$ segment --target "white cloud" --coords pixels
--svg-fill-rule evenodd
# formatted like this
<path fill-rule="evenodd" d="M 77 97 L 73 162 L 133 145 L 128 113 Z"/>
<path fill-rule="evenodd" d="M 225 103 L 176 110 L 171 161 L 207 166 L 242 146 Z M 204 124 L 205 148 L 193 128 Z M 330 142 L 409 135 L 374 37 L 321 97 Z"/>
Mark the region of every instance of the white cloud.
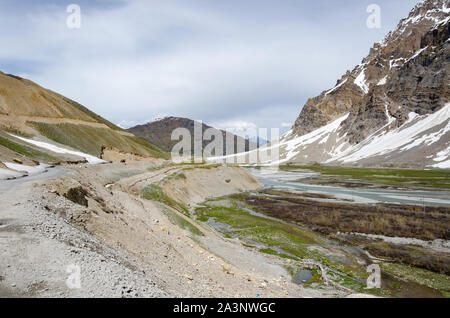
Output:
<path fill-rule="evenodd" d="M 251 124 L 260 127 L 273 127 L 295 120 L 303 104 L 307 99 L 334 85 L 336 80 L 347 69 L 358 63 L 367 52 L 371 43 L 379 39 L 381 34 L 370 33 L 365 27 L 365 6 L 361 5 L 361 15 L 356 15 L 342 4 L 329 1 L 330 10 L 307 3 L 298 2 L 293 8 L 286 4 L 274 4 L 266 1 L 188 2 L 175 1 L 125 1 L 108 8 L 81 3 L 82 17 L 82 28 L 78 30 L 67 29 L 65 6 L 39 5 L 28 12 L 0 10 L 0 35 L 2 42 L 0 49 L 0 61 L 8 70 L 20 68 L 20 73 L 44 86 L 76 100 L 110 120 L 121 124 L 142 123 L 162 114 L 200 119 L 207 123 Z M 314 8 L 321 14 L 312 19 L 307 8 Z M 354 28 L 360 18 L 362 28 Z"/>

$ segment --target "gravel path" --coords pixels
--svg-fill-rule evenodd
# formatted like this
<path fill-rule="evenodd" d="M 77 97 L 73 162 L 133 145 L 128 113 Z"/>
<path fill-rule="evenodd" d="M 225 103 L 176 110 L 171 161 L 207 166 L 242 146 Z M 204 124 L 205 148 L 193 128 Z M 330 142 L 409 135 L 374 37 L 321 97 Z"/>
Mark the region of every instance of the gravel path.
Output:
<path fill-rule="evenodd" d="M 166 295 L 152 281 L 151 277 L 116 251 L 109 248 L 91 236 L 66 223 L 63 219 L 45 210 L 45 204 L 34 194 L 32 182 L 23 182 L 15 184 L 11 190 L 5 191 L 5 183 L 0 194 L 0 201 L 2 205 L 0 212 L 0 248 L 2 255 L 0 259 L 0 297 L 13 297 L 17 296 L 30 297 L 36 296 L 43 297 L 161 297 Z M 74 265 L 79 267 L 81 288 L 70 289 L 66 283 L 72 272 L 67 272 L 71 267 L 77 269 Z M 75 283 L 70 287 L 76 287 Z"/>

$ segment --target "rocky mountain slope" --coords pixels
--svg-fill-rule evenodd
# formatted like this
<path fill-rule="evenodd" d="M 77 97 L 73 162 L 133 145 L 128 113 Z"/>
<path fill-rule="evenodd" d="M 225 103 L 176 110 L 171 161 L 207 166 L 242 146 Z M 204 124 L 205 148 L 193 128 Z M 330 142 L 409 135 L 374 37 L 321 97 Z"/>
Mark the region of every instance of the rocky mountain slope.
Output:
<path fill-rule="evenodd" d="M 135 159 L 142 159 L 150 157 L 168 157 L 165 153 L 156 147 L 124 130 L 118 127 L 74 101 L 40 86 L 26 79 L 0 72 L 0 169 L 11 170 L 12 162 L 33 165 L 33 160 L 47 163 L 74 162 L 87 161 L 93 163 L 100 162 L 99 158 L 106 160 L 113 160 L 131 156 Z M 21 171 L 28 171 L 25 166 Z"/>
<path fill-rule="evenodd" d="M 407 166 L 445 168 L 450 168 L 450 89 L 449 85 L 450 55 L 449 33 L 450 29 L 450 0 L 426 0 L 417 4 L 406 18 L 400 21 L 396 29 L 388 34 L 383 41 L 374 45 L 365 59 L 351 71 L 347 71 L 337 82 L 335 87 L 323 92 L 318 96 L 308 100 L 293 127 L 280 141 L 281 162 L 344 164 L 395 166 Z"/>
<path fill-rule="evenodd" d="M 171 135 L 174 130 L 178 128 L 184 128 L 188 129 L 192 137 L 194 136 L 194 125 L 195 121 L 187 118 L 173 117 L 168 117 L 144 124 L 129 128 L 128 131 L 157 146 L 165 151 L 170 152 L 174 145 L 178 143 L 178 140 L 171 140 Z M 216 129 L 203 123 L 202 124 L 202 133 L 211 128 L 223 136 L 223 146 L 224 144 L 223 153 L 226 154 L 232 154 L 237 153 L 237 144 L 245 144 L 245 151 L 256 148 L 256 144 L 241 137 L 228 132 L 234 141 L 234 150 L 230 149 L 227 152 L 225 140 L 226 131 Z M 209 140 L 200 140 L 203 149 L 212 142 Z M 193 149 L 193 140 L 191 144 L 191 149 Z"/>

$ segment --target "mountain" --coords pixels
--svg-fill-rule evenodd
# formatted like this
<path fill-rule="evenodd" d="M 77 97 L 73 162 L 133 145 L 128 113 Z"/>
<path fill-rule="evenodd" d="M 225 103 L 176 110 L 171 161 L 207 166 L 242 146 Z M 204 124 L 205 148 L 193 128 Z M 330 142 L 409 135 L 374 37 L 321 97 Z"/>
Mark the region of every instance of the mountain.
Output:
<path fill-rule="evenodd" d="M 449 78 L 450 46 L 449 42 L 450 22 L 450 0 L 426 0 L 417 4 L 406 18 L 400 21 L 396 29 L 388 34 L 381 43 L 376 43 L 361 63 L 352 70 L 347 72 L 339 79 L 334 87 L 307 101 L 291 130 L 280 139 L 279 144 L 281 156 L 281 163 L 322 163 L 338 165 L 389 166 L 450 168 L 450 86 Z"/>
<path fill-rule="evenodd" d="M 171 136 L 173 131 L 178 128 L 187 128 L 193 137 L 194 135 L 194 127 L 195 121 L 187 118 L 173 117 L 166 117 L 143 125 L 139 125 L 128 129 L 128 131 L 157 146 L 165 151 L 170 152 L 174 145 L 178 143 L 178 140 L 172 141 Z M 228 134 L 234 139 L 234 149 L 227 151 L 226 147 L 225 138 L 226 131 L 216 129 L 203 123 L 202 124 L 202 130 L 203 134 L 207 129 L 212 129 L 223 136 L 224 154 L 232 154 L 237 153 L 237 146 L 238 142 L 245 145 L 245 151 L 256 148 L 256 144 L 241 137 L 228 132 Z M 211 141 L 209 140 L 201 140 L 203 150 Z M 191 144 L 191 149 L 193 149 L 193 141 Z"/>
<path fill-rule="evenodd" d="M 156 147 L 124 130 L 118 127 L 81 105 L 61 95 L 44 88 L 26 79 L 0 72 L 0 161 L 4 162 L 12 158 L 22 158 L 18 161 L 26 160 L 26 158 L 44 162 L 79 161 L 86 160 L 92 162 L 99 162 L 98 157 L 107 160 L 117 160 L 123 157 L 136 159 L 151 158 L 168 158 L 167 154 Z"/>

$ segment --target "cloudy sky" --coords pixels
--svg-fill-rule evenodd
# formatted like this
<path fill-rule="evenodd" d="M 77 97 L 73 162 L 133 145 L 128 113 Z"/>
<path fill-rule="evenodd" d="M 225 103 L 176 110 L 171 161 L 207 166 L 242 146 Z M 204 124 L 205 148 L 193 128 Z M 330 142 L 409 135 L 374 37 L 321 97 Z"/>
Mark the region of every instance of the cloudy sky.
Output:
<path fill-rule="evenodd" d="M 81 0 L 64 1 L 50 0 L 0 0 L 0 70 L 28 78 L 45 87 L 60 93 L 81 103 L 114 123 L 127 127 L 163 116 L 178 116 L 201 120 L 218 128 L 277 127 L 286 129 L 294 122 L 306 100 L 333 86 L 345 71 L 360 63 L 374 42 L 380 41 L 388 31 L 394 29 L 400 19 L 406 16 L 417 0 L 218 0 Z M 371 29 L 366 26 L 367 8 L 372 2 L 381 6 L 381 29 Z M 73 2 L 81 7 L 81 29 L 67 28 L 67 6 Z"/>

